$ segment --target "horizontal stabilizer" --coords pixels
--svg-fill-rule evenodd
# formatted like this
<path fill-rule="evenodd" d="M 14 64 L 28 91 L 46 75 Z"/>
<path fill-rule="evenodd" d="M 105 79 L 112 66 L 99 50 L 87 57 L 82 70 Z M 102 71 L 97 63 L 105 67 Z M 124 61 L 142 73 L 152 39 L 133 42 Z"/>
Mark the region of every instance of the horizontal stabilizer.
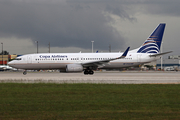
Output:
<path fill-rule="evenodd" d="M 150 57 L 154 57 L 159 56 L 173 52 L 174 51 L 168 51 L 170 52 L 166 52 L 157 54 L 149 55 Z"/>

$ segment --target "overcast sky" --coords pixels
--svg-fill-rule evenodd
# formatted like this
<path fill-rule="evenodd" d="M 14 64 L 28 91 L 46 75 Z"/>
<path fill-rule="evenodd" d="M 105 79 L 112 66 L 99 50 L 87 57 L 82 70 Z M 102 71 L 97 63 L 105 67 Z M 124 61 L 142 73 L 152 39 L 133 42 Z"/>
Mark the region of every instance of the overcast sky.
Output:
<path fill-rule="evenodd" d="M 11 54 L 19 54 L 36 53 L 36 45 L 35 41 L 39 41 L 39 52 L 48 52 L 48 47 L 49 41 L 51 46 L 51 52 L 91 52 L 91 41 L 94 41 L 94 51 L 98 50 L 99 51 L 108 52 L 109 46 L 110 44 L 112 52 L 124 51 L 129 46 L 133 49 L 140 46 L 157 26 L 160 23 L 166 23 L 166 27 L 163 39 L 163 51 L 175 51 L 170 55 L 180 55 L 180 15 L 180 0 L 0 0 L 0 42 L 3 42 L 4 50 L 7 50 Z"/>

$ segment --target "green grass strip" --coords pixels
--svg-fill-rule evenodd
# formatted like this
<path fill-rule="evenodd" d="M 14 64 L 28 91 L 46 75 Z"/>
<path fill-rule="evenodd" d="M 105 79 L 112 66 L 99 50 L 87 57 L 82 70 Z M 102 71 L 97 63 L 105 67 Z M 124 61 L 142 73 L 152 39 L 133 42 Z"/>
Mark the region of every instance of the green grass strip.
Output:
<path fill-rule="evenodd" d="M 180 119 L 180 84 L 46 84 L 42 83 L 38 84 L 8 83 L 0 83 L 0 120 L 7 120 L 11 119 L 15 120 L 48 119 L 46 120 L 52 119 L 57 120 L 64 119 L 68 120 L 69 119 L 94 119 L 98 120 L 121 119 L 130 120 L 128 119 L 139 120 L 149 120 Z"/>

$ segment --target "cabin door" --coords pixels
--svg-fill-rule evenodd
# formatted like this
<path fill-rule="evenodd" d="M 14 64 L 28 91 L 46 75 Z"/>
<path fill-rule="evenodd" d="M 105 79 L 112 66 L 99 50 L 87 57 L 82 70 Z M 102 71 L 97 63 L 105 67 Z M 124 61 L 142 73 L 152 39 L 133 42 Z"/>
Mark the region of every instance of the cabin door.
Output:
<path fill-rule="evenodd" d="M 140 54 L 138 55 L 137 56 L 137 62 L 141 62 L 141 54 Z"/>
<path fill-rule="evenodd" d="M 32 63 L 32 59 L 31 56 L 27 56 L 27 63 L 31 64 Z"/>

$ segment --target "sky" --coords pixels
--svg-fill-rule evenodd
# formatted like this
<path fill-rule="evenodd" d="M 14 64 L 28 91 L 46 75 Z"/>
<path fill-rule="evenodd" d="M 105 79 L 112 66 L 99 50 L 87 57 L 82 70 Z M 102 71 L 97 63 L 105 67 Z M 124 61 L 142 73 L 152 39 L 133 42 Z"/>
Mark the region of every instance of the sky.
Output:
<path fill-rule="evenodd" d="M 38 52 L 45 53 L 49 51 L 48 45 L 50 42 L 50 51 L 56 53 L 65 53 L 69 52 L 73 53 L 80 52 L 91 52 L 92 46 L 92 40 L 93 42 L 94 51 L 105 52 L 109 52 L 109 45 L 111 45 L 111 51 L 116 52 L 123 51 L 130 46 L 131 50 L 137 48 L 142 45 L 159 23 L 166 23 L 166 26 L 164 34 L 162 47 L 164 52 L 168 51 L 172 51 L 174 52 L 168 55 L 180 55 L 180 42 L 179 38 L 180 34 L 180 0 L 106 0 L 0 0 L 0 42 L 3 43 L 3 49 L 7 51 L 11 54 L 20 54 L 37 53 L 37 43 L 34 41 L 38 41 Z"/>

